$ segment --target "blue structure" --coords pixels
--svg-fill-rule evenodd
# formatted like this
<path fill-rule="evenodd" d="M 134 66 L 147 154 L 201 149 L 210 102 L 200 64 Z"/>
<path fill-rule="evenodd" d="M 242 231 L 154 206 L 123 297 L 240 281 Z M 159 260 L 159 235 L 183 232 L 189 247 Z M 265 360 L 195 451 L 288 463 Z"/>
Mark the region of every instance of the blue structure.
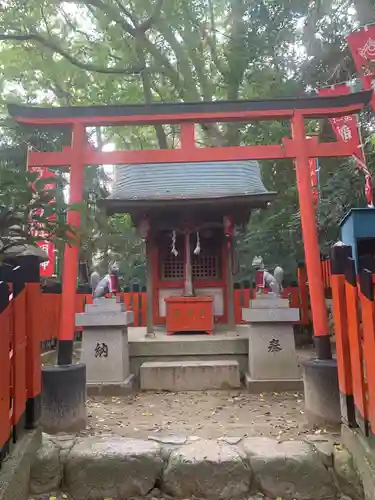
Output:
<path fill-rule="evenodd" d="M 343 243 L 352 247 L 352 253 L 355 260 L 356 272 L 358 273 L 360 259 L 366 259 L 366 263 L 370 260 L 375 259 L 375 208 L 356 208 L 349 211 L 340 223 L 340 238 Z"/>

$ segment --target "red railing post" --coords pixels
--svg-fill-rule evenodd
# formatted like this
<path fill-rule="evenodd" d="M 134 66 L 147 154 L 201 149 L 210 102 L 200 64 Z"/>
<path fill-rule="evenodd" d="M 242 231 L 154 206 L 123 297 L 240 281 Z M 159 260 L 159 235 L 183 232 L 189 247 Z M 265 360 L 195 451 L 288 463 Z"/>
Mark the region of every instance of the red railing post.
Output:
<path fill-rule="evenodd" d="M 19 265 L 16 265 L 13 270 L 12 282 L 13 286 L 13 315 L 14 327 L 12 343 L 13 352 L 14 382 L 13 428 L 13 441 L 16 442 L 24 430 L 26 422 L 26 401 L 27 397 L 26 376 L 26 347 L 27 343 L 26 330 L 26 297 L 25 274 L 28 271 Z"/>
<path fill-rule="evenodd" d="M 332 289 L 332 301 L 334 322 L 336 343 L 336 353 L 338 369 L 338 380 L 339 384 L 341 413 L 343 421 L 351 427 L 356 427 L 353 394 L 351 363 L 348 324 L 346 295 L 345 292 L 345 268 L 347 259 L 351 257 L 352 253 L 350 246 L 337 246 L 331 248 L 332 276 L 331 275 Z"/>
<path fill-rule="evenodd" d="M 26 384 L 27 390 L 26 413 L 26 428 L 30 429 L 35 427 L 39 421 L 41 413 L 41 338 L 42 319 L 40 312 L 40 306 L 42 298 L 40 279 L 40 268 L 39 259 L 34 256 L 29 256 L 20 258 L 26 281 L 26 333 L 27 337 L 26 356 Z"/>
<path fill-rule="evenodd" d="M 360 292 L 363 339 L 363 350 L 365 366 L 365 370 L 367 381 L 367 394 L 368 414 L 369 428 L 372 444 L 375 444 L 373 440 L 375 436 L 375 310 L 373 274 L 366 269 L 360 271 L 359 282 L 360 280 Z"/>
<path fill-rule="evenodd" d="M 10 389 L 10 362 L 9 357 L 10 335 L 9 312 L 9 287 L 4 281 L 0 281 L 0 467 L 3 460 L 9 450 L 9 446 L 11 435 L 11 431 L 9 417 L 9 407 L 11 394 Z"/>
<path fill-rule="evenodd" d="M 364 369 L 363 348 L 362 344 L 358 298 L 357 280 L 354 259 L 348 257 L 345 270 L 345 289 L 349 340 L 352 380 L 356 422 L 361 429 L 364 435 L 367 435 L 368 423 Z"/>
<path fill-rule="evenodd" d="M 308 325 L 309 321 L 309 307 L 307 279 L 307 274 L 306 267 L 304 263 L 299 263 L 297 272 L 298 280 L 299 293 L 300 303 L 300 320 L 302 325 Z"/>

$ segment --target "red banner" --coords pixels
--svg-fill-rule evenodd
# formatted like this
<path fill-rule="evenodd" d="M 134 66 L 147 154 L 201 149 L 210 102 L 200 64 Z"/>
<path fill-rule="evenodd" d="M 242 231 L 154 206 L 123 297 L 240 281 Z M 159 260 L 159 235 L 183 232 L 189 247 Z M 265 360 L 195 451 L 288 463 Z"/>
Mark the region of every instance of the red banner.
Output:
<path fill-rule="evenodd" d="M 358 169 L 363 172 L 365 179 L 365 194 L 368 206 L 373 206 L 373 191 L 371 175 L 367 167 L 362 145 L 361 142 L 358 119 L 356 115 L 347 115 L 349 116 L 338 117 L 329 119 L 338 141 L 343 141 L 352 145 L 352 154 L 356 159 Z M 336 86 L 322 89 L 319 89 L 318 94 L 322 96 L 335 95 L 341 95 L 350 93 L 350 88 L 345 84 L 340 84 Z"/>
<path fill-rule="evenodd" d="M 329 119 L 338 141 L 343 141 L 352 145 L 353 154 L 363 162 L 364 162 L 364 158 L 360 138 L 358 126 L 358 120 L 356 115 L 350 115 L 346 116 L 333 118 Z M 318 93 L 322 96 L 350 94 L 350 88 L 345 84 L 341 84 L 336 86 L 322 89 L 319 89 Z"/>
<path fill-rule="evenodd" d="M 53 242 L 45 240 L 41 240 L 36 243 L 38 247 L 42 249 L 48 256 L 48 261 L 41 263 L 40 268 L 40 275 L 43 277 L 50 277 L 54 275 L 55 267 L 55 246 Z M 55 177 L 54 173 L 50 171 L 45 167 L 30 167 L 28 171 L 34 172 L 38 174 L 38 178 L 46 178 Z M 42 226 L 34 231 L 39 237 L 43 238 L 45 232 Z M 44 189 L 48 190 L 54 188 L 56 184 L 53 183 L 49 184 L 45 184 Z M 50 220 L 54 220 L 57 216 L 53 215 L 48 218 Z M 39 210 L 39 216 L 43 213 Z"/>
<path fill-rule="evenodd" d="M 311 184 L 314 202 L 316 204 L 318 203 L 319 199 L 318 177 L 317 170 L 317 159 L 315 158 L 310 158 L 309 161 L 310 170 L 311 178 Z"/>
<path fill-rule="evenodd" d="M 362 80 L 366 89 L 372 88 L 372 80 L 375 74 L 375 26 L 366 26 L 353 33 L 348 36 L 347 41 L 359 76 L 364 77 Z"/>

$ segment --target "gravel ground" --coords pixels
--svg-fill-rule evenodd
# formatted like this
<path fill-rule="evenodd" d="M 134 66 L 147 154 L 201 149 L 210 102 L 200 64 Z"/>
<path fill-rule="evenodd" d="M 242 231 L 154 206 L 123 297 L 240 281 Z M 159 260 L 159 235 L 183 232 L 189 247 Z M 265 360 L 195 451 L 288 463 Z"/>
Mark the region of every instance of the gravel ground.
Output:
<path fill-rule="evenodd" d="M 89 399 L 87 403 L 89 419 L 88 427 L 83 434 L 88 435 L 113 434 L 129 437 L 146 438 L 157 433 L 162 434 L 176 434 L 195 435 L 206 438 L 217 438 L 223 436 L 268 436 L 283 440 L 288 439 L 296 439 L 300 436 L 314 431 L 323 432 L 325 430 L 308 429 L 304 415 L 304 406 L 303 393 L 266 394 L 254 395 L 240 391 L 215 391 L 175 393 L 158 392 L 154 393 L 141 393 L 124 397 L 94 397 Z"/>

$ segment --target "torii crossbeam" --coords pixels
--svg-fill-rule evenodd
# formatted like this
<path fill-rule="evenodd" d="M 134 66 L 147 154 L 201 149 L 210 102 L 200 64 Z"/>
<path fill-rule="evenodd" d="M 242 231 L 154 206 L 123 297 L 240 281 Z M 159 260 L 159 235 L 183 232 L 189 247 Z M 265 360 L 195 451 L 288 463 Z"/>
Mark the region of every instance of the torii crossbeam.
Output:
<path fill-rule="evenodd" d="M 120 105 L 77 107 L 61 107 L 49 108 L 8 105 L 10 115 L 18 122 L 40 127 L 64 125 L 71 127 L 72 133 L 71 145 L 60 152 L 41 152 L 31 151 L 28 157 L 28 167 L 42 166 L 49 167 L 69 166 L 71 174 L 69 200 L 71 204 L 82 202 L 84 170 L 85 165 L 196 162 L 242 160 L 291 159 L 295 162 L 306 263 L 310 291 L 315 340 L 318 358 L 322 360 L 331 358 L 331 352 L 323 284 L 320 265 L 320 255 L 308 158 L 337 157 L 353 156 L 354 152 L 349 144 L 342 142 L 319 143 L 317 138 L 307 139 L 305 131 L 305 119 L 337 117 L 359 113 L 371 100 L 372 90 L 340 96 L 291 98 L 244 101 L 227 101 L 141 105 Z M 153 125 L 157 124 L 180 124 L 180 149 L 170 149 L 103 152 L 94 150 L 87 142 L 85 127 L 119 125 Z M 195 139 L 195 124 L 227 122 L 252 122 L 262 120 L 290 120 L 292 129 L 292 138 L 283 139 L 282 144 L 275 145 L 203 148 L 197 147 Z M 64 257 L 58 363 L 63 365 L 72 363 L 76 285 L 79 247 L 66 245 Z M 80 226 L 80 213 L 70 209 L 67 222 L 73 226 Z"/>

